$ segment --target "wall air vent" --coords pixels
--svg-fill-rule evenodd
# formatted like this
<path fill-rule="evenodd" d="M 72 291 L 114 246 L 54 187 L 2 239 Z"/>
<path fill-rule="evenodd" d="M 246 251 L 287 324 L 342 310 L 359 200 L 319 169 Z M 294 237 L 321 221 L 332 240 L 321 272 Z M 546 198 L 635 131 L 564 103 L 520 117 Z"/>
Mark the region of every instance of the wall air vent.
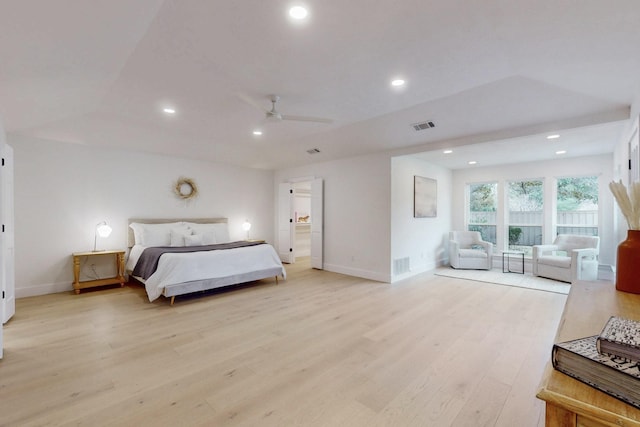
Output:
<path fill-rule="evenodd" d="M 411 271 L 410 264 L 410 259 L 409 257 L 406 257 L 402 258 L 394 259 L 393 264 L 394 275 L 398 275 L 410 272 Z"/>
<path fill-rule="evenodd" d="M 430 121 L 426 121 L 426 122 L 415 123 L 411 125 L 414 129 L 415 131 L 419 131 L 432 128 L 436 126 L 435 125 L 434 123 Z"/>
<path fill-rule="evenodd" d="M 315 154 L 320 153 L 320 150 L 316 148 L 311 149 L 307 150 L 307 153 L 311 155 Z"/>

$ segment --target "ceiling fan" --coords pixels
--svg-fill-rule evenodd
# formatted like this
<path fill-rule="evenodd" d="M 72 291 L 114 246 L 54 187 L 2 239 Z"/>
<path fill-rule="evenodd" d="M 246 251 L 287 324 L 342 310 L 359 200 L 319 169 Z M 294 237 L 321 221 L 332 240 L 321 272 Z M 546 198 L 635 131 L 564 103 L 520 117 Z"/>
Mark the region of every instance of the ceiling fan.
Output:
<path fill-rule="evenodd" d="M 262 107 L 260 104 L 245 94 L 239 94 L 239 97 L 249 104 L 259 109 L 265 113 L 266 120 L 271 121 L 280 121 L 284 120 L 308 122 L 325 123 L 333 123 L 332 119 L 313 117 L 283 114 L 278 111 L 276 107 L 277 102 L 281 99 L 276 95 L 270 95 L 268 97 L 272 104 L 270 109 Z"/>

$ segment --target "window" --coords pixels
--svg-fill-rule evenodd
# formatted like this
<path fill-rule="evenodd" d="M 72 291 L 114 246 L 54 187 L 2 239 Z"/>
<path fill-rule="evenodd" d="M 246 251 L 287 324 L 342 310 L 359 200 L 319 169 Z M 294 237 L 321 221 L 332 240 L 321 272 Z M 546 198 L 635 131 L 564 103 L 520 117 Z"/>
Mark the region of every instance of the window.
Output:
<path fill-rule="evenodd" d="M 557 180 L 557 234 L 573 234 L 594 236 L 598 236 L 598 181 L 596 176 L 588 177 L 561 178 Z"/>
<path fill-rule="evenodd" d="M 542 242 L 543 210 L 543 182 L 540 180 L 527 180 L 525 181 L 519 181 L 509 182 L 507 190 L 508 200 L 508 246 L 509 250 L 519 250 L 525 252 L 526 255 L 530 255 L 532 251 L 532 246 Z"/>
<path fill-rule="evenodd" d="M 496 244 L 496 228 L 497 220 L 496 216 L 497 208 L 497 183 L 483 183 L 479 184 L 468 184 L 469 207 L 468 218 L 468 231 L 480 231 L 483 240 Z"/>

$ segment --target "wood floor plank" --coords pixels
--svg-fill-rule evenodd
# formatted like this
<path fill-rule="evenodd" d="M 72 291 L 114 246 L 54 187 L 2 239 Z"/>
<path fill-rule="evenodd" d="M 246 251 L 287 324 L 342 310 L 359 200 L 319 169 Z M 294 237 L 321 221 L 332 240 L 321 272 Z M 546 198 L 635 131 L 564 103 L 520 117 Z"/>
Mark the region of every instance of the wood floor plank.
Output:
<path fill-rule="evenodd" d="M 16 315 L 4 328 L 5 357 L 0 364 L 0 426 L 60 425 L 329 426 L 390 426 L 461 425 L 538 426 L 544 418 L 544 406 L 534 397 L 567 296 L 424 274 L 391 285 L 309 268 L 308 260 L 287 266 L 288 278 L 277 285 L 271 280 L 179 298 L 173 308 L 163 299 L 150 303 L 139 285 L 18 299 Z"/>

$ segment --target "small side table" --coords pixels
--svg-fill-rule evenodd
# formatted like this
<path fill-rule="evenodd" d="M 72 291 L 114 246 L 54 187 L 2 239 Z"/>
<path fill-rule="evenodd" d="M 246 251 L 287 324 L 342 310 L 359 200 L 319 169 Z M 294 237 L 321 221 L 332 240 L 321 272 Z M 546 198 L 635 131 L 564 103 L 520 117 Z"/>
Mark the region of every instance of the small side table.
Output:
<path fill-rule="evenodd" d="M 76 294 L 79 294 L 81 289 L 119 283 L 123 287 L 126 281 L 124 275 L 124 268 L 125 264 L 124 259 L 125 250 L 106 250 L 104 251 L 98 251 L 94 252 L 90 251 L 86 252 L 77 252 L 72 254 L 73 260 L 73 270 L 74 278 L 73 287 Z M 116 276 L 107 278 L 83 281 L 79 281 L 80 275 L 80 261 L 82 257 L 106 256 L 104 255 L 112 255 L 115 261 L 116 271 Z"/>
<path fill-rule="evenodd" d="M 503 273 L 515 273 L 524 274 L 524 252 L 518 251 L 502 251 L 502 269 Z M 520 258 L 521 264 L 521 270 L 519 271 L 511 269 L 511 258 L 516 259 Z"/>

